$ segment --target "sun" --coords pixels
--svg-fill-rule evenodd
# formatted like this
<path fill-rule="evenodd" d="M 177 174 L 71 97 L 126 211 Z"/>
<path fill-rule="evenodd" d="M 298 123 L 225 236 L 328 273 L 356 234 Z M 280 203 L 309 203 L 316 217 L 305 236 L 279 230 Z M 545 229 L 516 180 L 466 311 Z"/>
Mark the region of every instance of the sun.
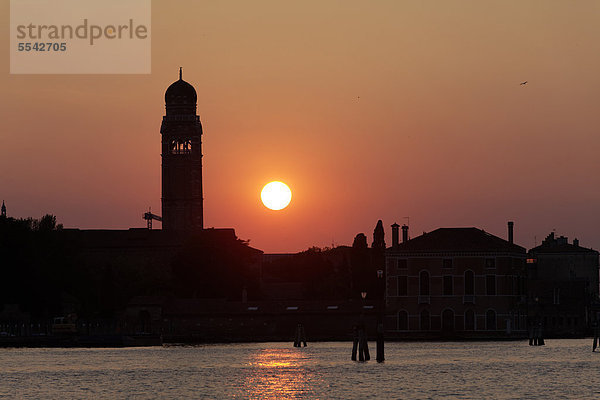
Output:
<path fill-rule="evenodd" d="M 281 210 L 287 207 L 291 201 L 292 193 L 289 187 L 285 183 L 278 181 L 272 181 L 264 186 L 261 192 L 261 199 L 264 205 L 268 208 L 272 210 Z"/>

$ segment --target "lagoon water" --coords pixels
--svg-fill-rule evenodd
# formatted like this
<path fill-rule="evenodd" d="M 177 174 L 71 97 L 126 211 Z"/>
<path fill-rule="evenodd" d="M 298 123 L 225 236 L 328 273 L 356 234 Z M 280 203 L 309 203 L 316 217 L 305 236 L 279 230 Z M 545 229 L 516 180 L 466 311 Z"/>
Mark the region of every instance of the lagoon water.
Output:
<path fill-rule="evenodd" d="M 467 399 L 495 398 L 499 399 L 600 398 L 600 353 L 591 353 L 591 340 L 548 340 L 545 347 L 531 347 L 525 342 L 387 343 L 385 363 L 350 361 L 351 343 L 310 343 L 307 348 L 293 348 L 291 343 L 271 343 L 95 349 L 0 349 L 0 398 L 130 398 L 283 399 L 333 399 L 426 399 L 430 398 Z M 375 346 L 369 343 L 373 358 Z"/>

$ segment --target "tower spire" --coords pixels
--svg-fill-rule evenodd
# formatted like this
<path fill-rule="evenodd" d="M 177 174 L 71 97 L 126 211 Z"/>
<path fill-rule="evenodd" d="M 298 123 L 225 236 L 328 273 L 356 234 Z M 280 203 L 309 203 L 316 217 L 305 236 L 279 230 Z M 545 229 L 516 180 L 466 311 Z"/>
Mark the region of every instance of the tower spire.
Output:
<path fill-rule="evenodd" d="M 179 70 L 179 80 L 182 80 L 182 67 L 180 67 Z"/>
<path fill-rule="evenodd" d="M 6 207 L 3 199 L 2 204 L 0 211 L 0 216 L 5 217 L 6 217 Z"/>

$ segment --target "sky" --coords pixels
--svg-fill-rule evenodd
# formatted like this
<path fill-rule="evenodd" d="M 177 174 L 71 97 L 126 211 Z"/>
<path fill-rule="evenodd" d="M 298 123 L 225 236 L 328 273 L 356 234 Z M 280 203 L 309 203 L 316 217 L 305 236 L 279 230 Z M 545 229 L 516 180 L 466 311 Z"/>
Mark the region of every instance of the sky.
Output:
<path fill-rule="evenodd" d="M 160 214 L 160 126 L 164 110 L 164 90 L 178 78 L 178 67 L 183 66 L 183 78 L 197 88 L 198 112 L 203 125 L 204 220 L 207 227 L 234 227 L 239 238 L 266 252 L 293 252 L 313 246 L 351 245 L 356 233 L 366 233 L 370 243 L 377 219 L 384 221 L 388 246 L 391 241 L 391 223 L 409 223 L 411 237 L 442 227 L 475 226 L 506 239 L 506 221 L 515 221 L 515 242 L 529 249 L 551 232 L 579 239 L 582 246 L 600 249 L 600 181 L 598 156 L 600 149 L 600 1 L 329 1 L 152 1 L 152 73 L 147 75 L 10 75 L 9 70 L 9 1 L 0 0 L 0 50 L 4 62 L 0 63 L 0 199 L 5 201 L 10 217 L 36 217 L 52 212 L 65 227 L 121 229 L 146 226 L 141 214 L 149 208 Z M 293 193 L 292 204 L 282 211 L 267 210 L 260 201 L 260 189 L 272 179 L 287 182 Z"/>

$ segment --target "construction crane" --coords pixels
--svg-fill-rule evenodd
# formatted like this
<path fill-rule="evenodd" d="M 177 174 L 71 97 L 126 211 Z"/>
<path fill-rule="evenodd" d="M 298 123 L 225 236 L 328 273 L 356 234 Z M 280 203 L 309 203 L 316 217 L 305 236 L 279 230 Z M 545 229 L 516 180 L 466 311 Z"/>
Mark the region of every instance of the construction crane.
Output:
<path fill-rule="evenodd" d="M 147 221 L 147 227 L 150 231 L 152 228 L 152 222 L 153 220 L 162 221 L 162 219 L 160 216 L 156 215 L 151 212 L 151 208 L 149 208 L 149 211 L 143 214 L 143 219 Z"/>

